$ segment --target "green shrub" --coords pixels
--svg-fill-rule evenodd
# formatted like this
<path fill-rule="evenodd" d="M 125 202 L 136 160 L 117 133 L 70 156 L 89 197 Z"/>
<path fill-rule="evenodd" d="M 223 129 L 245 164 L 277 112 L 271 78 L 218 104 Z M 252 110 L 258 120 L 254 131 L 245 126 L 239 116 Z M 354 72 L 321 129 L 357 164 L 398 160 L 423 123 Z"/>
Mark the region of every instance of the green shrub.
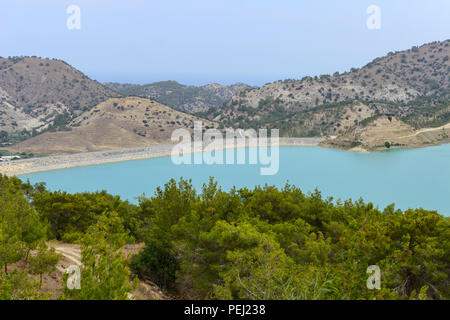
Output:
<path fill-rule="evenodd" d="M 154 242 L 149 242 L 139 254 L 133 256 L 130 264 L 130 268 L 133 272 L 137 273 L 139 277 L 148 277 L 160 286 L 167 288 L 171 286 L 175 281 L 175 275 L 178 268 L 177 262 L 175 258 L 168 249 Z"/>
<path fill-rule="evenodd" d="M 84 234 L 80 232 L 70 232 L 63 234 L 62 239 L 63 242 L 68 243 L 81 243 L 82 237 L 83 239 Z"/>
<path fill-rule="evenodd" d="M 350 148 L 353 148 L 361 145 L 363 144 L 359 141 L 354 141 L 350 144 Z"/>

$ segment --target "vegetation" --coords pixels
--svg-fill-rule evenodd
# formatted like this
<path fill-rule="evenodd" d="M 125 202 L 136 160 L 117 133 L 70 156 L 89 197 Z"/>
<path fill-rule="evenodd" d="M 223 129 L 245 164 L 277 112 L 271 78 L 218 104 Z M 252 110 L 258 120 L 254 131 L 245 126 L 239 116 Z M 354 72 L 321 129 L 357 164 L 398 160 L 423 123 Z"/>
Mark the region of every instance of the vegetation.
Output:
<path fill-rule="evenodd" d="M 2 268 L 0 272 L 0 298 L 8 300 L 13 299 L 41 299 L 46 297 L 39 292 L 39 282 L 37 282 L 27 276 L 27 271 L 10 270 L 10 266 L 20 261 L 28 258 L 30 251 L 35 249 L 40 243 L 41 253 L 44 249 L 45 243 L 41 242 L 45 240 L 46 227 L 35 210 L 30 205 L 21 186 L 20 180 L 16 179 L 9 179 L 2 176 L 0 180 L 0 265 Z M 41 274 L 47 271 L 49 268 L 39 268 L 37 261 L 40 258 L 31 258 L 31 264 L 37 273 Z"/>
<path fill-rule="evenodd" d="M 0 299 L 47 299 L 52 292 L 41 292 L 43 275 L 53 273 L 61 256 L 55 252 L 54 248 L 48 246 L 46 241 L 56 238 L 55 234 L 71 235 L 71 230 L 84 230 L 83 235 L 74 238 L 83 243 L 82 249 L 81 290 L 66 290 L 58 299 L 129 299 L 129 294 L 136 286 L 136 281 L 130 281 L 130 273 L 127 267 L 127 260 L 119 249 L 125 244 L 133 241 L 125 230 L 128 221 L 119 217 L 119 212 L 124 204 L 112 196 L 106 197 L 104 193 L 95 193 L 89 198 L 80 195 L 80 200 L 76 202 L 76 197 L 70 199 L 75 203 L 61 202 L 60 196 L 48 192 L 43 184 L 37 184 L 32 186 L 28 183 L 23 183 L 17 178 L 0 175 L 0 182 L 0 267 Z M 85 220 L 81 213 L 85 208 L 81 203 L 85 204 L 95 196 L 98 201 L 105 200 L 98 205 L 106 207 L 101 213 L 90 220 Z M 50 214 L 44 215 L 40 201 L 53 194 L 56 199 L 50 203 L 56 208 Z M 61 217 L 55 219 L 49 222 L 48 218 L 54 218 L 61 212 Z M 68 223 L 62 216 L 69 217 Z M 60 281 L 65 284 L 66 276 Z M 40 280 L 34 279 L 34 275 L 38 276 Z M 65 212 L 62 206 L 69 210 Z"/>
<path fill-rule="evenodd" d="M 80 300 L 126 300 L 130 298 L 129 293 L 137 287 L 137 277 L 133 283 L 129 283 L 130 274 L 126 260 L 123 256 L 121 249 L 124 244 L 129 240 L 116 210 L 105 212 L 98 220 L 96 224 L 90 227 L 83 239 L 82 249 L 81 286 L 80 290 L 71 290 L 67 289 L 63 297 L 68 297 Z"/>
<path fill-rule="evenodd" d="M 136 208 L 125 201 L 120 201 L 119 197 L 115 197 L 110 195 L 105 192 L 83 193 L 71 194 L 59 191 L 53 192 L 43 189 L 33 195 L 33 204 L 36 210 L 40 213 L 41 217 L 49 222 L 49 237 L 68 242 L 80 242 L 90 226 L 96 224 L 105 211 L 115 207 L 117 214 L 123 219 L 123 223 L 127 231 L 132 233 L 134 229 L 133 225 L 135 222 Z"/>
<path fill-rule="evenodd" d="M 43 238 L 72 239 L 82 243 L 82 290 L 68 290 L 59 298 L 92 299 L 127 299 L 136 284 L 128 268 L 128 262 L 121 252 L 124 243 L 145 242 L 145 248 L 131 258 L 130 269 L 141 278 L 149 278 L 182 298 L 199 299 L 450 299 L 450 220 L 435 212 L 421 209 L 397 210 L 391 205 L 382 210 L 362 201 L 324 199 L 319 191 L 308 194 L 289 184 L 280 189 L 268 186 L 224 192 L 213 179 L 198 194 L 190 182 L 182 179 L 178 182 L 171 180 L 157 191 L 152 198 L 141 197 L 137 206 L 102 192 L 69 195 L 61 192 L 50 192 L 41 184 L 32 186 L 17 179 L 2 176 L 0 180 L 2 205 L 0 231 L 0 258 L 3 266 L 8 266 L 25 257 L 28 250 L 32 251 L 31 257 L 42 256 L 42 263 L 30 262 L 33 273 L 51 272 L 51 259 L 45 257 L 52 254 L 41 247 Z M 30 274 L 3 270 L 0 274 L 0 298 L 40 298 L 33 289 L 39 288 L 39 283 L 32 284 Z M 368 277 L 367 268 L 372 265 L 380 266 L 381 272 L 381 290 L 369 290 L 366 285 Z"/>
<path fill-rule="evenodd" d="M 56 253 L 54 248 L 48 248 L 44 242 L 41 242 L 38 248 L 36 255 L 29 258 L 29 263 L 32 273 L 39 275 L 39 282 L 40 288 L 42 285 L 42 280 L 43 274 L 47 273 L 50 274 L 56 270 L 56 265 L 60 259 L 61 255 Z"/>
<path fill-rule="evenodd" d="M 66 131 L 71 130 L 71 128 L 67 126 L 72 119 L 71 115 L 67 112 L 63 112 L 65 113 L 60 113 L 54 114 L 53 124 L 49 125 L 47 129 L 41 132 L 49 131 L 52 132 L 57 131 L 61 131 L 65 130 Z"/>
<path fill-rule="evenodd" d="M 243 84 L 237 84 L 229 86 L 214 85 L 212 86 L 191 86 L 183 85 L 175 81 L 162 81 L 144 85 L 109 83 L 104 83 L 107 87 L 118 92 L 124 96 L 137 96 L 146 98 L 155 99 L 159 102 L 175 109 L 191 113 L 199 111 L 203 111 L 213 107 L 219 107 L 234 95 L 250 87 Z"/>
<path fill-rule="evenodd" d="M 141 200 L 140 205 L 145 222 L 140 233 L 147 243 L 152 242 L 169 249 L 179 264 L 175 282 L 187 297 L 249 299 L 352 299 L 417 298 L 422 287 L 429 285 L 427 293 L 430 298 L 448 298 L 449 252 L 449 221 L 438 214 L 420 209 L 403 212 L 394 209 L 393 205 L 380 212 L 371 203 L 344 201 L 333 204 L 332 199 L 323 199 L 319 191 L 307 196 L 294 186 L 287 185 L 281 190 L 269 186 L 223 192 L 214 181 L 204 186 L 201 194 L 197 195 L 190 182 L 181 180 L 178 184 L 172 180 L 156 193 L 155 197 Z M 366 288 L 367 266 L 377 264 L 383 270 L 382 289 L 374 292 Z"/>
<path fill-rule="evenodd" d="M 148 277 L 160 286 L 166 288 L 171 288 L 175 281 L 178 268 L 177 260 L 169 249 L 169 248 L 162 246 L 155 242 L 147 242 L 146 245 L 140 254 L 133 256 L 129 267 L 142 278 Z"/>
<path fill-rule="evenodd" d="M 25 129 L 24 129 L 20 131 L 9 132 L 3 131 L 0 132 L 0 145 L 3 146 L 7 146 L 15 144 L 23 141 L 32 137 L 38 133 L 34 131 L 31 132 Z"/>
<path fill-rule="evenodd" d="M 430 127 L 439 127 L 450 122 L 449 92 L 442 90 L 437 93 L 424 97 L 420 97 L 407 103 L 401 103 L 392 101 L 369 99 L 350 99 L 337 102 L 324 103 L 313 107 L 299 110 L 294 108 L 285 108 L 285 101 L 269 96 L 259 101 L 258 107 L 247 106 L 243 100 L 235 104 L 231 102 L 219 108 L 212 108 L 205 112 L 196 113 L 197 116 L 206 118 L 211 120 L 220 115 L 222 127 L 246 128 L 279 128 L 281 136 L 292 137 L 330 135 L 345 132 L 344 126 L 346 110 L 353 110 L 356 115 L 361 111 L 355 108 L 358 104 L 367 105 L 372 115 L 359 121 L 360 126 L 365 127 L 385 114 L 390 114 L 415 128 Z"/>

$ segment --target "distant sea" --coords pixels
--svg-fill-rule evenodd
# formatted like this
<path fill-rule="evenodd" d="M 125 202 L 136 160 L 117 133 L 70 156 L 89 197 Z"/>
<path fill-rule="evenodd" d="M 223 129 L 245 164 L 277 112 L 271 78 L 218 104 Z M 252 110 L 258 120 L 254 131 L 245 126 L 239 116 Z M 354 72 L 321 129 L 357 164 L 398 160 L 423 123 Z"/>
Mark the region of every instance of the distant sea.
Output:
<path fill-rule="evenodd" d="M 271 176 L 260 176 L 260 165 L 174 165 L 169 157 L 157 158 L 58 170 L 37 173 L 21 176 L 22 179 L 30 179 L 31 183 L 45 181 L 49 189 L 73 192 L 105 190 L 137 204 L 136 198 L 144 193 L 147 197 L 153 195 L 158 186 L 162 186 L 171 178 L 191 178 L 198 191 L 203 183 L 207 182 L 209 177 L 213 175 L 223 189 L 228 190 L 234 186 L 252 188 L 257 185 L 267 184 L 282 187 L 288 182 L 297 186 L 304 192 L 311 192 L 317 187 L 325 197 L 331 196 L 345 200 L 349 198 L 356 200 L 362 197 L 366 202 L 370 201 L 381 209 L 394 202 L 397 208 L 405 209 L 421 207 L 425 209 L 436 210 L 443 215 L 450 216 L 450 144 L 416 149 L 392 150 L 367 154 L 362 154 L 317 147 L 280 147 L 280 168 L 278 174 Z"/>

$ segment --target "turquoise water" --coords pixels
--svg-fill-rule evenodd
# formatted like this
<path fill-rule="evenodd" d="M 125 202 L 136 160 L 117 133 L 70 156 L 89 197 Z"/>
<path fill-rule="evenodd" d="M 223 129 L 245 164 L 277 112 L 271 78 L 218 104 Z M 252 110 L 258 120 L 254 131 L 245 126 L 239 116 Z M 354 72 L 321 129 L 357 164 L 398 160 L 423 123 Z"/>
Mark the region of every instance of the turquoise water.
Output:
<path fill-rule="evenodd" d="M 397 208 L 403 209 L 420 207 L 431 210 L 437 210 L 439 213 L 450 216 L 450 143 L 445 145 L 416 149 L 393 150 L 368 154 L 360 154 L 316 147 L 280 147 L 280 161 L 279 172 L 272 176 L 260 176 L 260 165 L 174 165 L 169 157 L 140 160 L 50 171 L 24 175 L 20 178 L 29 179 L 33 183 L 42 181 L 46 182 L 49 189 L 73 192 L 106 190 L 110 193 L 119 195 L 124 199 L 136 202 L 136 197 L 141 195 L 152 196 L 157 186 L 161 186 L 171 178 L 192 178 L 193 183 L 198 189 L 212 175 L 226 191 L 233 186 L 242 187 L 250 187 L 267 184 L 281 186 L 288 182 L 301 188 L 304 192 L 313 191 L 316 187 L 326 196 L 344 199 L 352 198 L 356 200 L 361 197 L 366 201 L 370 201 L 382 208 L 394 202 Z"/>

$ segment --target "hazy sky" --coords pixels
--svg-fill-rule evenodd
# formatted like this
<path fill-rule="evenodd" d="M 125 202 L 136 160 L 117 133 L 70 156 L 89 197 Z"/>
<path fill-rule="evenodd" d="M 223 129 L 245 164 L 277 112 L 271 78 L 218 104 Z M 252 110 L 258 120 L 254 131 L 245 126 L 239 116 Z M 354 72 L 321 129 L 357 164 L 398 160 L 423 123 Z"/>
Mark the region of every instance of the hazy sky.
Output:
<path fill-rule="evenodd" d="M 450 38 L 450 0 L 341 0 L 167 0 L 0 0 L 0 56 L 29 55 L 62 59 L 96 80 L 141 83 L 172 79 L 188 84 L 200 84 L 215 82 L 226 84 L 239 81 L 257 85 L 276 80 L 343 71 L 362 66 L 374 58 L 396 50 L 407 49 L 414 45 Z M 366 25 L 368 6 L 373 4 L 381 8 L 381 30 L 369 30 Z M 65 12 L 71 4 L 78 5 L 81 11 L 81 30 L 69 30 L 65 24 L 70 15 Z"/>

